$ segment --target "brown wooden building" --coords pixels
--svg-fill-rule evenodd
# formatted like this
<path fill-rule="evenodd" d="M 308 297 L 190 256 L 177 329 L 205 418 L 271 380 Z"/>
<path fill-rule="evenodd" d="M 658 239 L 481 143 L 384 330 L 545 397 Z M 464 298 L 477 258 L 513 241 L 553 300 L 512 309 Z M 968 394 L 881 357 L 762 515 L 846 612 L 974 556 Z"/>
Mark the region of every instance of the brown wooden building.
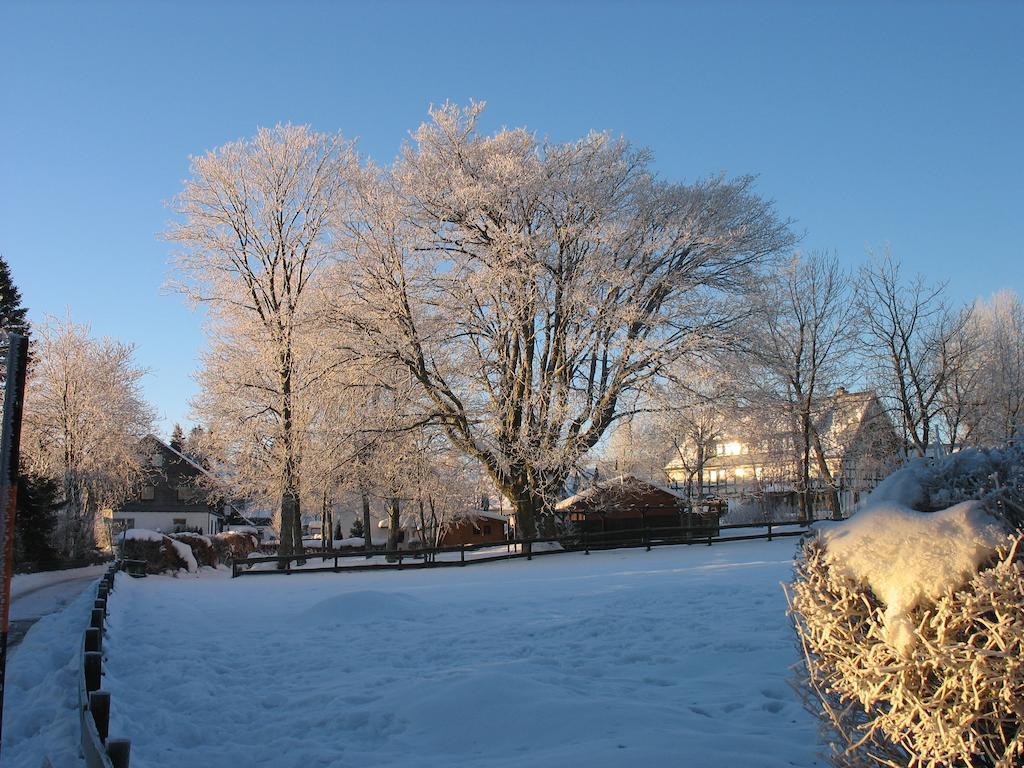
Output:
<path fill-rule="evenodd" d="M 440 546 L 444 547 L 476 544 L 501 543 L 506 542 L 507 520 L 505 516 L 490 511 L 476 510 L 463 517 L 453 520 L 448 523 L 442 536 Z"/>
<path fill-rule="evenodd" d="M 634 531 L 645 529 L 700 529 L 703 535 L 718 533 L 719 513 L 713 510 L 694 511 L 683 497 L 667 489 L 648 483 L 629 474 L 599 482 L 555 505 L 555 513 L 578 525 L 580 531 L 593 534 Z"/>

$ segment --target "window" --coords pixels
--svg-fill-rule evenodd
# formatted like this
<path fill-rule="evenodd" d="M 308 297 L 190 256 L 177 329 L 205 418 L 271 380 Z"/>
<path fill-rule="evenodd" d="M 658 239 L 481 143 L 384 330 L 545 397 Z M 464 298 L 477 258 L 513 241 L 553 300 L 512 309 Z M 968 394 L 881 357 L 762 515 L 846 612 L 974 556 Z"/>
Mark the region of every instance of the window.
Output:
<path fill-rule="evenodd" d="M 151 464 L 154 466 L 159 467 L 163 465 L 163 455 L 158 452 L 151 455 Z"/>
<path fill-rule="evenodd" d="M 191 487 L 186 485 L 180 485 L 177 489 L 177 499 L 180 501 L 187 501 L 191 499 L 193 495 Z"/>
<path fill-rule="evenodd" d="M 491 533 L 491 524 L 487 524 L 483 526 L 483 530 L 482 531 L 483 535 L 490 535 Z"/>
<path fill-rule="evenodd" d="M 122 518 L 117 521 L 116 527 L 122 530 L 125 530 L 135 528 L 135 522 L 134 518 Z"/>
<path fill-rule="evenodd" d="M 187 527 L 187 519 L 183 518 L 172 518 L 172 524 L 176 532 L 179 532 L 183 530 Z"/>
<path fill-rule="evenodd" d="M 155 490 L 154 486 L 147 485 L 142 487 L 141 494 L 141 500 L 153 500 L 155 495 Z"/>

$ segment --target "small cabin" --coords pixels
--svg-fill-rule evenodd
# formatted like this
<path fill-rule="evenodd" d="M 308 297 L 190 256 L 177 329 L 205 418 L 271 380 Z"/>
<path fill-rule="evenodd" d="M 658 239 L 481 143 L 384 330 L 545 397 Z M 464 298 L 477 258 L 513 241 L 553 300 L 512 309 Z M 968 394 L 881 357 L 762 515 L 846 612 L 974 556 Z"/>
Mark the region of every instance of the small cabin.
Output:
<path fill-rule="evenodd" d="M 569 522 L 576 524 L 582 533 L 603 534 L 661 528 L 667 532 L 700 529 L 700 535 L 718 535 L 719 510 L 705 506 L 693 511 L 684 497 L 668 489 L 648 483 L 628 474 L 597 483 L 555 505 L 556 514 Z"/>
<path fill-rule="evenodd" d="M 445 547 L 492 543 L 496 544 L 505 543 L 507 536 L 507 518 L 503 515 L 485 510 L 475 510 L 447 523 L 441 538 L 440 546 Z"/>

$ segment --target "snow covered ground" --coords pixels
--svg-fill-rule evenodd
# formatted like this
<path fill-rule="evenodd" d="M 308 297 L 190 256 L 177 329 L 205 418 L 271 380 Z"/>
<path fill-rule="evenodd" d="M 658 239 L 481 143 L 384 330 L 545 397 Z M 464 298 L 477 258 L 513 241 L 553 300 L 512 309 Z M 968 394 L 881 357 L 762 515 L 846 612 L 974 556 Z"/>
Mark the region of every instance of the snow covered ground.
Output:
<path fill-rule="evenodd" d="M 22 642 L 11 650 L 8 660 L 5 693 L 3 742 L 0 755 L 4 768 L 41 768 L 45 757 L 54 768 L 74 768 L 86 765 L 79 755 L 78 676 L 80 672 L 79 652 L 95 598 L 95 590 L 88 588 L 95 583 L 106 567 L 101 565 L 83 569 L 16 576 L 12 584 L 12 615 L 40 617 L 31 627 Z"/>
<path fill-rule="evenodd" d="M 817 766 L 816 724 L 787 685 L 789 666 L 799 660 L 779 583 L 790 578 L 795 539 L 700 546 L 579 553 L 453 569 L 303 575 L 229 579 L 224 570 L 134 580 L 119 574 L 105 646 L 109 660 L 103 686 L 113 694 L 112 735 L 132 738 L 132 768 L 191 765 L 302 766 L 676 766 Z"/>

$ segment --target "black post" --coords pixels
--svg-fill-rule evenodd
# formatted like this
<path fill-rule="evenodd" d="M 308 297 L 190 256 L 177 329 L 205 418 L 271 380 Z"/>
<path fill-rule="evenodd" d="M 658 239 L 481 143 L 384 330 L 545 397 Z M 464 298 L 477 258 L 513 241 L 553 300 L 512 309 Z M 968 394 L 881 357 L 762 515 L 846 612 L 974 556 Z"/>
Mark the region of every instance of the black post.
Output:
<path fill-rule="evenodd" d="M 96 690 L 89 694 L 89 708 L 92 714 L 101 741 L 106 741 L 109 733 L 110 701 L 110 695 L 108 692 Z"/>
<path fill-rule="evenodd" d="M 102 631 L 104 626 L 104 610 L 101 608 L 94 608 L 91 612 L 91 616 L 90 627 Z"/>
<path fill-rule="evenodd" d="M 460 565 L 465 566 L 465 542 L 460 543 Z"/>
<path fill-rule="evenodd" d="M 4 400 L 2 430 L 0 437 L 0 503 L 3 507 L 0 511 L 0 588 L 0 738 L 2 738 L 3 710 L 9 625 L 9 609 L 13 559 L 13 544 L 15 531 L 16 498 L 20 448 L 20 442 L 28 345 L 27 337 L 12 332 L 8 338 L 8 344 L 4 382 Z"/>
<path fill-rule="evenodd" d="M 126 739 L 110 739 L 107 744 L 107 752 L 113 768 L 129 768 L 130 746 L 130 741 Z"/>
<path fill-rule="evenodd" d="M 86 686 L 86 690 L 90 692 L 98 690 L 101 684 L 102 658 L 102 654 L 97 651 L 87 651 L 84 655 L 84 673 Z"/>
<path fill-rule="evenodd" d="M 94 602 L 94 609 L 102 610 L 104 618 L 107 616 L 106 601 L 105 599 L 96 599 Z"/>
<path fill-rule="evenodd" d="M 85 631 L 85 652 L 102 652 L 102 635 L 99 629 L 94 628 L 90 628 Z"/>

